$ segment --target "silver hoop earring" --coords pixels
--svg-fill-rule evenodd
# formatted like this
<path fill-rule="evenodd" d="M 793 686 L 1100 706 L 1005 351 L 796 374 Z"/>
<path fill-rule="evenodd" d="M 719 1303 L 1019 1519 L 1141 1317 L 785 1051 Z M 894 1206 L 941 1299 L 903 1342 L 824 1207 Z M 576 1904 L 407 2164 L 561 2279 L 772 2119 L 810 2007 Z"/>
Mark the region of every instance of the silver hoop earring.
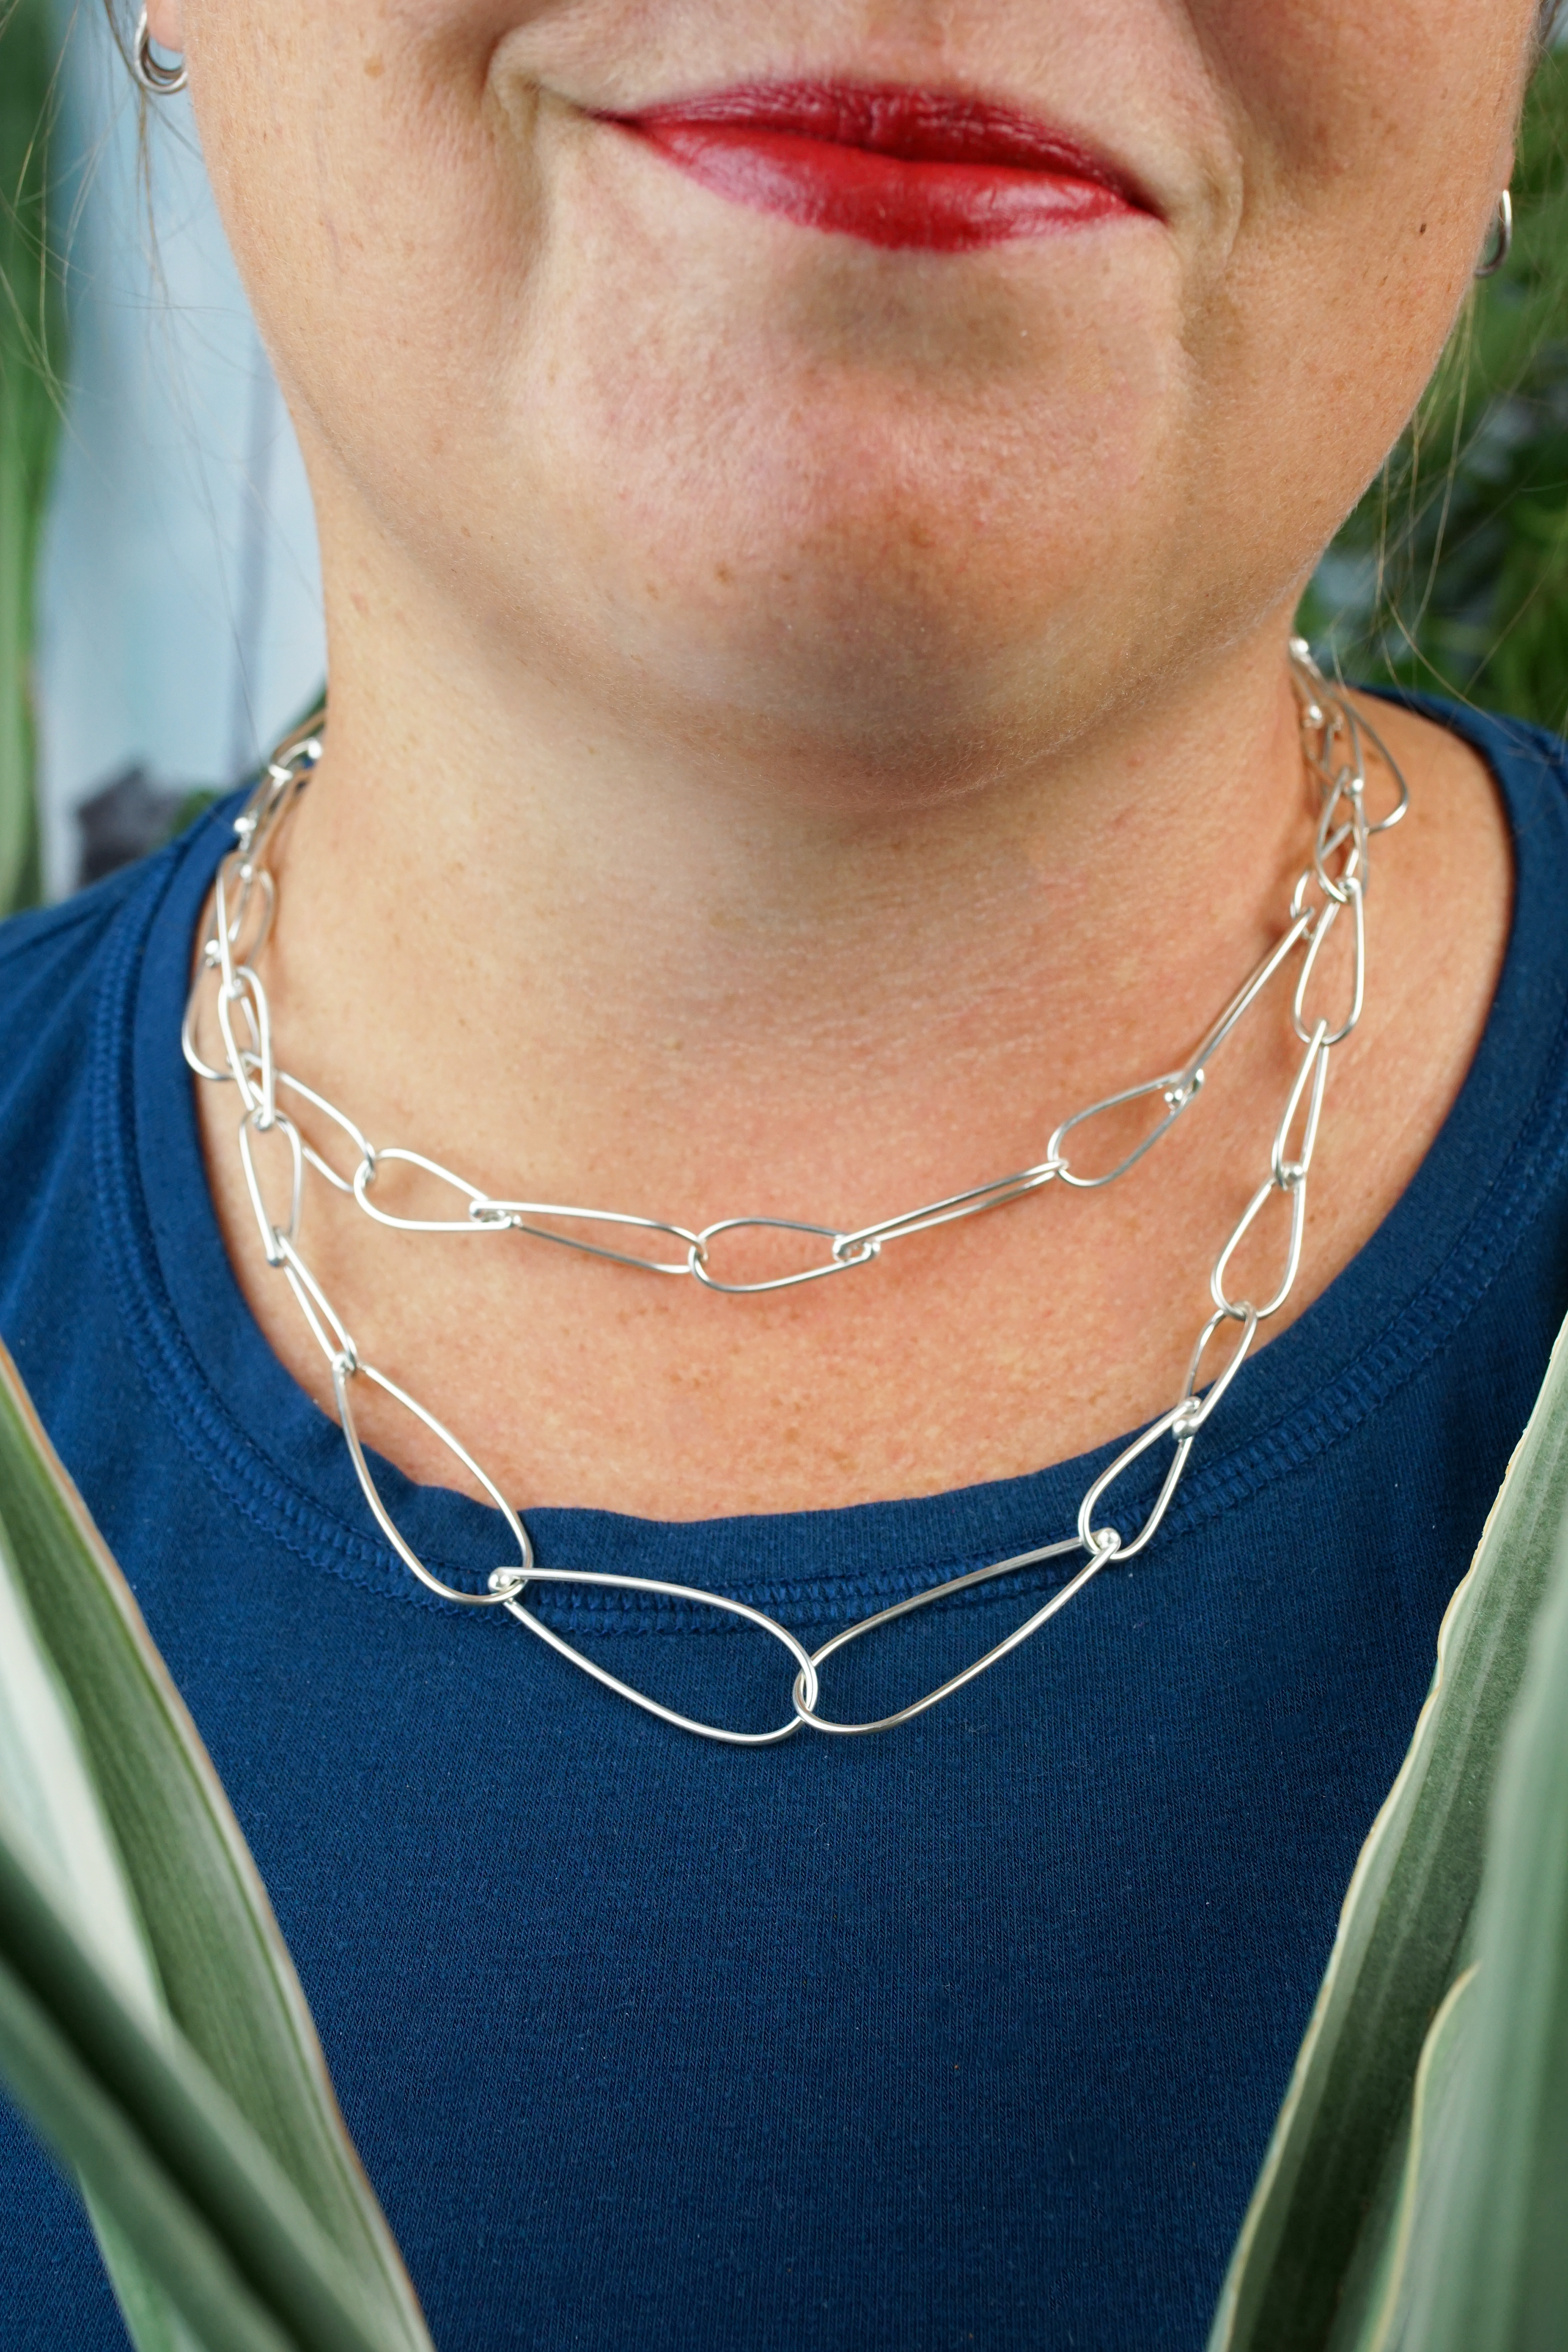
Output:
<path fill-rule="evenodd" d="M 1508 260 L 1512 243 L 1513 219 L 1511 191 L 1505 187 L 1499 198 L 1489 245 L 1473 273 L 1477 279 L 1489 278 L 1498 273 Z"/>
<path fill-rule="evenodd" d="M 165 64 L 154 55 L 149 26 L 148 12 L 143 8 L 138 22 L 131 56 L 132 69 L 136 81 L 143 92 L 153 97 L 167 97 L 186 89 L 188 77 L 183 58 L 176 65 Z"/>

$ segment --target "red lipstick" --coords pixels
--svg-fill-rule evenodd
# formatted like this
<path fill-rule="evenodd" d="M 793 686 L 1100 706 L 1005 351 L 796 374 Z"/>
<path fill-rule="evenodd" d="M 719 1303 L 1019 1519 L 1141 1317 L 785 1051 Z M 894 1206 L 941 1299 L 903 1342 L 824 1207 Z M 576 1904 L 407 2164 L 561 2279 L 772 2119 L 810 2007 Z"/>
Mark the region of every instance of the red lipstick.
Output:
<path fill-rule="evenodd" d="M 640 137 L 700 184 L 731 200 L 817 229 L 847 234 L 881 247 L 957 253 L 1152 211 L 1127 178 L 1070 136 L 1017 110 L 969 96 L 908 87 L 813 82 L 744 85 L 626 114 L 601 117 Z"/>

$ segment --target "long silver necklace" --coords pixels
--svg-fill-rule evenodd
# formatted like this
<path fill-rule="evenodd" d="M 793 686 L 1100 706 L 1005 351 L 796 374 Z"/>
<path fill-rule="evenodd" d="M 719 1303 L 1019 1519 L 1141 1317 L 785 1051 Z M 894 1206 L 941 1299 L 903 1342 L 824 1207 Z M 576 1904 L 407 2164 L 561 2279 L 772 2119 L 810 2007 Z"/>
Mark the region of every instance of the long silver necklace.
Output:
<path fill-rule="evenodd" d="M 1300 1271 L 1307 1190 L 1332 1055 L 1360 1022 L 1364 994 L 1364 906 L 1371 838 L 1396 824 L 1409 804 L 1406 782 L 1375 729 L 1323 677 L 1299 638 L 1291 648 L 1304 758 L 1321 802 L 1312 858 L 1293 887 L 1284 929 L 1183 1064 L 1073 1112 L 1057 1125 L 1038 1164 L 848 1232 L 808 1220 L 737 1216 L 696 1228 L 618 1211 L 494 1196 L 417 1150 L 371 1143 L 350 1115 L 276 1062 L 267 995 L 257 968 L 277 912 L 270 850 L 324 751 L 319 725 L 278 752 L 235 822 L 236 846 L 222 860 L 210 903 L 210 923 L 183 1025 L 183 1055 L 199 1078 L 235 1086 L 241 1106 L 236 1149 L 267 1265 L 283 1275 L 328 1362 L 345 1442 L 367 1504 L 389 1545 L 423 1586 L 459 1607 L 502 1609 L 599 1683 L 673 1727 L 737 1747 L 773 1745 L 802 1728 L 851 1737 L 894 1728 L 954 1694 L 1030 1638 L 1113 1559 L 1130 1559 L 1150 1542 L 1168 1510 L 1190 1455 L 1265 1324 L 1285 1306 Z M 1301 1058 L 1272 1133 L 1268 1168 L 1210 1269 L 1212 1312 L 1197 1334 L 1180 1397 L 1137 1434 L 1083 1493 L 1073 1535 L 946 1580 L 861 1619 L 810 1653 L 784 1625 L 747 1603 L 661 1580 L 540 1566 L 521 1517 L 487 1473 L 435 1416 L 363 1356 L 299 1250 L 308 1170 L 385 1228 L 469 1237 L 518 1234 L 664 1277 L 688 1276 L 727 1295 L 777 1290 L 869 1266 L 891 1243 L 1000 1207 L 1053 1184 L 1098 1191 L 1128 1173 L 1198 1097 L 1213 1056 L 1291 958 L 1300 960 L 1289 1014 Z M 779 1643 L 795 1666 L 789 1719 L 766 1733 L 741 1733 L 682 1716 L 622 1682 L 570 1644 L 524 1604 L 529 1584 L 562 1583 L 638 1591 L 725 1612 Z M 820 1671 L 831 1656 L 873 1630 L 965 1589 L 1069 1553 L 1083 1555 L 1076 1571 L 1023 1623 L 967 1668 L 909 1705 L 873 1722 L 839 1722 L 819 1712 Z M 449 1586 L 421 1559 L 396 1526 L 372 1477 L 354 1418 L 353 1391 L 369 1381 L 436 1435 L 497 1506 L 519 1555 L 476 1593 Z M 713 1263 L 725 1236 L 761 1228 L 804 1236 L 812 1254 L 798 1269 L 762 1281 L 725 1280 Z M 1280 1279 L 1263 1304 L 1230 1297 L 1227 1279 L 1238 1248 L 1274 1197 L 1286 1223 Z M 1073 1164 L 1068 1147 L 1095 1118 L 1147 1100 L 1153 1116 L 1145 1133 L 1109 1168 L 1092 1174 Z M 1124 1534 L 1103 1513 L 1110 1492 L 1140 1458 L 1168 1439 L 1173 1452 L 1156 1496 L 1134 1533 Z M 449 1187 L 461 1212 L 445 1218 L 399 1215 L 374 1196 L 381 1172 L 401 1162 Z M 1343 915 L 1353 929 L 1349 993 L 1335 1020 L 1308 1011 L 1320 953 Z M 337 1128 L 352 1158 L 337 1166 L 304 1138 L 279 1091 Z M 1374 743 L 1396 786 L 1395 806 L 1375 823 L 1366 816 L 1364 740 Z M 224 1051 L 222 1066 L 205 1060 L 197 1041 L 209 994 Z M 268 1204 L 259 1160 L 274 1155 L 273 1185 L 287 1202 L 280 1218 Z M 1217 1371 L 1199 1381 L 1210 1348 L 1223 1329 L 1230 1335 Z"/>

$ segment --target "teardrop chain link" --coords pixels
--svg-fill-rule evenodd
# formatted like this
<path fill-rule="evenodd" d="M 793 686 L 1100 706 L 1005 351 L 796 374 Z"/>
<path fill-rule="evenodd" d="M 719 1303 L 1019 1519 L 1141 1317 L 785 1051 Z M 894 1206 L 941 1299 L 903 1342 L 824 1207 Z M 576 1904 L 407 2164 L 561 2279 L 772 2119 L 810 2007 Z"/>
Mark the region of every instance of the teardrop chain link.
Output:
<path fill-rule="evenodd" d="M 1290 647 L 1305 764 L 1320 793 L 1312 856 L 1292 889 L 1286 927 L 1182 1066 L 1100 1099 L 1059 1122 L 1037 1164 L 857 1229 L 779 1217 L 728 1216 L 699 1228 L 627 1212 L 493 1196 L 430 1157 L 404 1146 L 373 1145 L 350 1114 L 277 1064 L 262 962 L 278 898 L 269 853 L 323 753 L 324 712 L 271 762 L 235 824 L 236 845 L 221 863 L 181 1034 L 185 1061 L 200 1079 L 237 1088 L 239 1162 L 267 1266 L 283 1275 L 329 1367 L 345 1444 L 369 1509 L 392 1550 L 423 1587 L 459 1608 L 501 1608 L 590 1676 L 669 1725 L 727 1745 L 775 1745 L 807 1726 L 828 1735 L 860 1736 L 901 1726 L 966 1685 L 1030 1638 L 1113 1559 L 1131 1559 L 1151 1541 L 1170 1507 L 1194 1445 L 1240 1370 L 1262 1325 L 1284 1308 L 1300 1270 L 1307 1192 L 1332 1054 L 1357 1027 L 1364 1003 L 1364 904 L 1373 837 L 1396 825 L 1409 806 L 1407 783 L 1376 730 L 1320 672 L 1301 639 Z M 727 1296 L 774 1292 L 870 1265 L 888 1244 L 985 1213 L 1056 1183 L 1090 1191 L 1109 1186 L 1143 1160 L 1199 1096 L 1213 1057 L 1283 967 L 1299 955 L 1290 1020 L 1304 1054 L 1272 1137 L 1269 1169 L 1217 1256 L 1209 1278 L 1214 1310 L 1197 1339 L 1182 1394 L 1115 1457 L 1083 1494 L 1074 1535 L 944 1581 L 860 1620 L 810 1654 L 787 1628 L 749 1604 L 658 1580 L 540 1566 L 522 1517 L 457 1438 L 401 1386 L 366 1361 L 298 1249 L 308 1169 L 384 1228 L 467 1236 L 517 1234 L 660 1276 L 687 1276 Z M 777 1640 L 796 1667 L 789 1719 L 765 1733 L 741 1733 L 677 1714 L 606 1672 L 523 1605 L 528 1585 L 551 1583 L 632 1590 L 726 1612 Z M 819 1712 L 820 1669 L 828 1658 L 878 1627 L 973 1586 L 1070 1553 L 1083 1555 L 1078 1569 L 1023 1624 L 952 1679 L 877 1722 L 838 1722 Z M 495 1503 L 518 1555 L 476 1594 L 439 1579 L 402 1537 L 376 1485 L 358 1432 L 352 1392 L 361 1381 L 378 1388 L 437 1437 Z M 822 1245 L 808 1264 L 768 1280 L 722 1280 L 709 1261 L 721 1236 L 758 1229 L 801 1234 Z M 1230 1297 L 1227 1280 L 1235 1255 L 1273 1202 L 1284 1230 L 1278 1281 L 1264 1305 Z M 1105 1170 L 1089 1173 L 1069 1160 L 1067 1143 L 1099 1116 L 1146 1101 L 1155 1115 L 1142 1139 Z M 1103 1513 L 1107 1497 L 1141 1458 L 1168 1439 L 1173 1451 L 1155 1499 L 1130 1536 Z M 401 1215 L 374 1196 L 379 1176 L 393 1165 L 413 1166 L 455 1195 L 450 1217 Z M 1323 944 L 1346 915 L 1354 934 L 1348 997 L 1323 1013 L 1313 998 Z M 278 1095 L 329 1121 L 349 1149 L 339 1164 L 307 1139 Z M 1366 814 L 1365 744 L 1370 740 L 1395 784 L 1395 806 L 1375 822 Z M 209 992 L 222 1045 L 222 1063 L 206 1060 L 197 1041 Z M 1220 1369 L 1200 1382 L 1205 1359 L 1226 1326 L 1233 1334 Z"/>

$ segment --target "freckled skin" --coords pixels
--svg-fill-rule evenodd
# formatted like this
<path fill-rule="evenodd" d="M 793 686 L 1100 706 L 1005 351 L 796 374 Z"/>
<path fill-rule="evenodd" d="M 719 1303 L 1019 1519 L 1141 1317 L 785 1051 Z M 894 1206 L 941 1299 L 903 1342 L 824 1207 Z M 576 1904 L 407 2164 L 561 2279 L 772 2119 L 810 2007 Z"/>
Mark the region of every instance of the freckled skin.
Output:
<path fill-rule="evenodd" d="M 1395 437 L 1438 355 L 1507 174 L 1533 14 L 1526 0 L 158 0 L 153 35 L 187 53 L 205 154 L 309 464 L 321 527 L 331 656 L 330 749 L 287 849 L 268 973 L 282 1056 L 369 1126 L 506 1190 L 679 1217 L 774 1213 L 852 1223 L 1029 1161 L 1064 1111 L 1179 1060 L 1269 938 L 1311 838 L 1282 650 L 1301 580 Z M 734 1301 L 507 1243 L 412 1244 L 313 1203 L 309 1255 L 368 1347 L 452 1425 L 518 1496 L 681 1516 L 923 1492 L 1058 1459 L 1158 1411 L 1181 1378 L 1215 1251 L 1250 1192 L 1295 1061 L 1274 1013 L 1234 1039 L 1200 1108 L 1113 1194 L 1040 1199 L 783 1298 Z M 591 116 L 741 81 L 808 73 L 969 90 L 1046 118 L 1136 176 L 1155 213 L 964 255 L 893 252 L 733 205 Z M 1486 781 L 1451 738 L 1398 719 L 1416 808 L 1378 863 L 1368 1017 L 1334 1074 L 1295 1311 L 1322 1287 L 1396 1199 L 1454 1097 L 1483 1019 L 1508 919 L 1508 850 Z M 226 1103 L 202 1099 L 216 1201 L 247 1296 L 287 1363 L 324 1396 L 312 1343 L 256 1260 Z M 445 1455 L 368 1404 L 367 1434 L 415 1474 L 450 1479 Z"/>

